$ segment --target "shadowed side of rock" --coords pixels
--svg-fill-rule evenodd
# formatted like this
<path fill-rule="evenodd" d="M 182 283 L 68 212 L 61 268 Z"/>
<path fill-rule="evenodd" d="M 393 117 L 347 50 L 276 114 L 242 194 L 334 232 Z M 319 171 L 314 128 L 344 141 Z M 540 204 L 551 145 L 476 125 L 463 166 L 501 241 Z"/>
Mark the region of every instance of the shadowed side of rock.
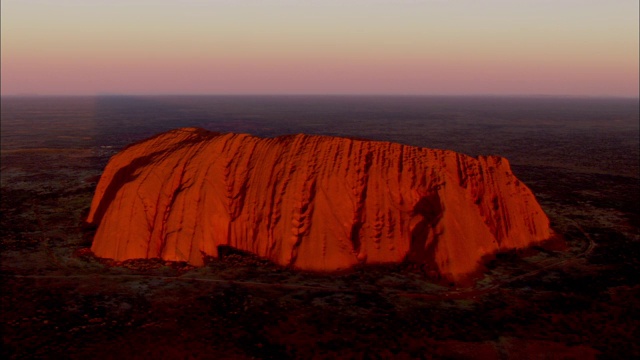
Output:
<path fill-rule="evenodd" d="M 203 265 L 203 255 L 216 256 L 218 246 L 223 245 L 254 253 L 278 264 L 306 270 L 329 271 L 349 268 L 353 265 L 410 261 L 422 264 L 453 280 L 474 271 L 482 257 L 503 250 L 525 247 L 551 237 L 549 221 L 529 189 L 515 178 L 506 159 L 494 156 L 474 158 L 450 151 L 434 150 L 391 143 L 320 136 L 297 135 L 263 139 L 244 134 L 216 134 L 200 129 L 186 128 L 171 131 L 128 147 L 110 160 L 98 185 L 87 222 L 97 226 L 92 249 L 97 256 L 121 261 L 136 258 L 157 258 Z"/>

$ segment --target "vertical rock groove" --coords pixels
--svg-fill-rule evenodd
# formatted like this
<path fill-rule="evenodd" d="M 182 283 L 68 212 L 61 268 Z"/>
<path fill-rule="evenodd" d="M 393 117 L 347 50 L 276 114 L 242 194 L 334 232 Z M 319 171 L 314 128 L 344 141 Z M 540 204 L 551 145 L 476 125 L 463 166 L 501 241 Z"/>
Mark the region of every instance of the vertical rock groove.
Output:
<path fill-rule="evenodd" d="M 299 135 L 265 139 L 243 134 L 219 134 L 192 127 L 167 132 L 129 146 L 110 160 L 97 187 L 87 222 L 97 227 L 92 249 L 97 256 L 119 260 L 156 257 L 202 265 L 202 255 L 216 256 L 218 246 L 225 245 L 252 252 L 279 264 L 307 270 L 329 271 L 348 268 L 359 263 L 383 263 L 409 261 L 423 264 L 446 277 L 454 279 L 474 271 L 482 257 L 503 250 L 523 247 L 546 240 L 552 235 L 548 220 L 531 191 L 515 178 L 506 159 L 493 156 L 474 158 L 450 151 L 426 149 L 391 143 L 322 136 Z"/>

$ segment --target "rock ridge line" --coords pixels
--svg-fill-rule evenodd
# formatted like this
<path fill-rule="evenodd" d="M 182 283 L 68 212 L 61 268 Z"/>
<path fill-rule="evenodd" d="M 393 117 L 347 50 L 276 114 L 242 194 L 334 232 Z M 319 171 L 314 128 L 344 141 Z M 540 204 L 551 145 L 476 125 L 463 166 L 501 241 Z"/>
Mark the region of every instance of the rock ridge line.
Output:
<path fill-rule="evenodd" d="M 160 134 L 129 146 L 111 158 L 97 186 L 87 222 L 97 227 L 91 249 L 97 256 L 121 261 L 138 258 L 159 258 L 172 261 L 184 261 L 197 266 L 203 265 L 203 256 L 218 256 L 218 246 L 228 246 L 264 257 L 278 264 L 304 270 L 327 271 L 346 269 L 358 264 L 395 263 L 405 261 L 418 263 L 444 277 L 455 280 L 475 271 L 484 257 L 500 251 L 526 247 L 552 237 L 548 219 L 530 190 L 514 176 L 506 159 L 495 156 L 471 157 L 451 151 L 422 148 L 387 142 L 299 134 L 270 138 L 261 138 L 245 134 L 221 134 L 195 128 L 183 128 Z"/>

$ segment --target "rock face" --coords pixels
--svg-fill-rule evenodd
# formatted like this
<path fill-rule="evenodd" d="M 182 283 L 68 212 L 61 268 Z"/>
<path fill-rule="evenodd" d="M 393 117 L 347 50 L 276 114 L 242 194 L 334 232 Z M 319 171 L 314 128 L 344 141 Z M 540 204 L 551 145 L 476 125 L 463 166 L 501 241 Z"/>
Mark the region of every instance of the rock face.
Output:
<path fill-rule="evenodd" d="M 475 158 L 449 151 L 427 149 L 392 143 L 320 136 L 297 135 L 263 139 L 244 134 L 220 134 L 194 128 L 185 128 L 167 132 L 130 146 L 111 158 L 98 184 L 87 221 L 97 227 L 91 250 L 98 256 L 120 261 L 137 258 L 159 258 L 202 266 L 203 255 L 218 256 L 218 246 L 225 245 L 253 253 L 279 264 L 307 270 L 329 271 L 347 268 L 360 263 L 372 264 L 408 261 L 420 263 L 450 279 L 457 279 L 476 270 L 482 257 L 502 250 L 525 247 L 549 238 L 551 234 L 548 220 L 531 191 L 514 176 L 506 159 L 492 156 Z"/>

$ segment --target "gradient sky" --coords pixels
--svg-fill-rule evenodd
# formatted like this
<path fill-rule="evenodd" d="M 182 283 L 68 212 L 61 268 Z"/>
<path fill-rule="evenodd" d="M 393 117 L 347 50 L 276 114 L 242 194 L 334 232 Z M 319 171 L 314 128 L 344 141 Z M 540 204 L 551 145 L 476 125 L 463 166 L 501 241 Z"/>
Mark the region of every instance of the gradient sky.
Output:
<path fill-rule="evenodd" d="M 1 0 L 1 95 L 22 94 L 350 94 L 538 95 L 639 96 L 639 0 L 305 0 L 57 0 Z"/>

